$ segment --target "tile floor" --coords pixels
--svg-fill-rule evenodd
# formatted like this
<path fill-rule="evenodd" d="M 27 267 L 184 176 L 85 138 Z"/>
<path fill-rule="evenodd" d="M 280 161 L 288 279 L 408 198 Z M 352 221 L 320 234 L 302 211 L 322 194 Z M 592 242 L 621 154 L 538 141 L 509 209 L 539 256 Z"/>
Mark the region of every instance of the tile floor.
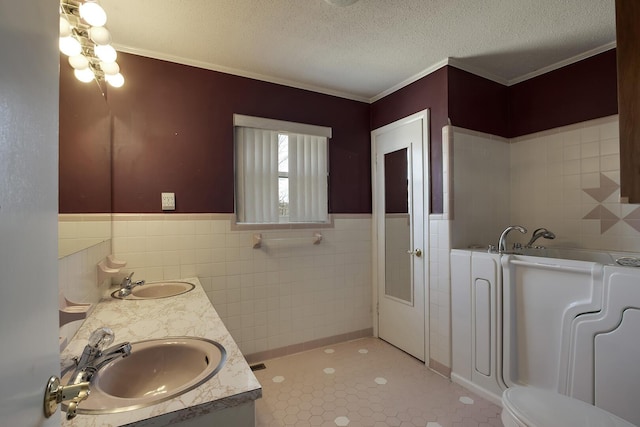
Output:
<path fill-rule="evenodd" d="M 265 361 L 266 369 L 254 371 L 263 388 L 263 397 L 256 402 L 256 412 L 257 426 L 324 426 L 328 427 L 343 426 L 398 426 L 407 427 L 502 426 L 500 419 L 500 408 L 429 370 L 419 361 L 381 340 L 374 338 L 364 338 Z"/>

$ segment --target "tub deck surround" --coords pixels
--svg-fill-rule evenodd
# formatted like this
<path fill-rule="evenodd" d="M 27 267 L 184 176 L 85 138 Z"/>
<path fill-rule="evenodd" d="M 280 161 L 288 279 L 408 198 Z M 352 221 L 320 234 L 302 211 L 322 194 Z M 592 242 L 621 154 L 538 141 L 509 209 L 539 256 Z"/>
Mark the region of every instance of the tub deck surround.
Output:
<path fill-rule="evenodd" d="M 136 341 L 174 336 L 190 336 L 207 338 L 221 343 L 226 349 L 228 358 L 221 371 L 211 379 L 195 389 L 170 400 L 147 407 L 121 413 L 92 415 L 80 414 L 73 420 L 65 420 L 66 412 L 61 414 L 62 426 L 74 427 L 131 426 L 163 426 L 189 420 L 225 409 L 250 404 L 262 396 L 262 388 L 233 339 L 208 299 L 197 278 L 181 279 L 196 284 L 195 289 L 188 293 L 168 298 L 149 300 L 121 300 L 112 298 L 108 292 L 87 319 L 61 355 L 63 367 L 72 363 L 71 358 L 81 354 L 91 332 L 102 326 L 110 327 L 115 333 L 115 342 Z"/>

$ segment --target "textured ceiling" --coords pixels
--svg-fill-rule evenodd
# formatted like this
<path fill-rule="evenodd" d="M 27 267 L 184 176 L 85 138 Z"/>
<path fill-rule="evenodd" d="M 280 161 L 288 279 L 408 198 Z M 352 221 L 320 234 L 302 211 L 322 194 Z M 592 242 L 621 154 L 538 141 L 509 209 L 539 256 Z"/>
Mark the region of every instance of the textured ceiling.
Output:
<path fill-rule="evenodd" d="M 578 56 L 612 48 L 615 42 L 615 0 L 361 0 L 348 7 L 333 6 L 322 0 L 100 0 L 108 15 L 107 26 L 112 34 L 114 45 L 118 50 L 237 74 L 362 100 L 376 99 L 450 58 L 453 63 L 467 69 L 479 71 L 497 81 L 509 83 L 542 69 Z"/>

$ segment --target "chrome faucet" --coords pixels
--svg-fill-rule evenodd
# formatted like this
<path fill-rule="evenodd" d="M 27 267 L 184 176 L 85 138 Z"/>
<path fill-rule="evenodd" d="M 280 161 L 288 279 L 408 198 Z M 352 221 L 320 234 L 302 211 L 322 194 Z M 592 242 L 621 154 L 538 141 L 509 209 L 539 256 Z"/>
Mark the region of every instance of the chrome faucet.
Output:
<path fill-rule="evenodd" d="M 145 284 L 145 280 L 134 282 L 133 283 L 131 279 L 134 273 L 132 272 L 122 280 L 118 294 L 119 296 L 124 297 L 131 294 L 132 289 L 136 286 L 141 286 Z"/>
<path fill-rule="evenodd" d="M 539 228 L 534 231 L 532 236 L 530 240 L 525 246 L 525 248 L 532 248 L 535 241 L 541 237 L 542 237 L 546 239 L 555 239 L 555 234 L 545 228 Z"/>
<path fill-rule="evenodd" d="M 90 393 L 89 386 L 94 374 L 105 365 L 113 360 L 122 357 L 126 357 L 131 354 L 131 346 L 129 342 L 124 342 L 105 349 L 104 348 L 113 342 L 115 335 L 109 328 L 103 327 L 96 330 L 91 334 L 82 354 L 79 358 L 75 357 L 73 365 L 63 370 L 62 375 L 72 368 L 74 368 L 67 385 L 61 388 L 70 390 L 76 387 L 83 387 L 77 398 L 72 399 L 68 404 L 65 417 L 69 420 L 74 418 L 77 413 L 77 406 L 83 400 L 87 398 Z M 67 400 L 63 396 L 61 400 Z"/>
<path fill-rule="evenodd" d="M 510 231 L 515 230 L 516 230 L 524 234 L 527 232 L 527 229 L 521 226 L 515 225 L 514 226 L 510 226 L 505 229 L 501 234 L 499 239 L 498 248 L 498 253 L 502 253 L 506 252 L 506 241 L 507 235 Z"/>
<path fill-rule="evenodd" d="M 106 327 L 103 327 L 96 330 L 91 334 L 80 358 L 74 358 L 75 364 L 75 368 L 70 378 L 69 384 L 77 384 L 81 382 L 91 381 L 92 377 L 98 370 L 111 361 L 121 357 L 126 357 L 131 354 L 131 346 L 129 342 L 124 342 L 105 349 L 109 345 L 113 342 L 115 336 L 112 330 Z"/>

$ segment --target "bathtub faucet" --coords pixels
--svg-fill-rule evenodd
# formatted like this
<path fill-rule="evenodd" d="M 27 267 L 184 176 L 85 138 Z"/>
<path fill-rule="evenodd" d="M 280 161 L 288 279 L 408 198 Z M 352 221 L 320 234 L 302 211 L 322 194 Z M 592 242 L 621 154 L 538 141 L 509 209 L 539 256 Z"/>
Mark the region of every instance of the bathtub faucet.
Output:
<path fill-rule="evenodd" d="M 510 226 L 505 229 L 501 234 L 499 239 L 498 248 L 498 253 L 502 253 L 506 252 L 506 241 L 507 235 L 510 231 L 515 230 L 516 230 L 524 234 L 527 232 L 527 229 L 523 227 L 518 225 L 513 225 L 515 226 Z"/>
<path fill-rule="evenodd" d="M 525 246 L 525 248 L 532 248 L 535 241 L 541 237 L 545 238 L 546 239 L 555 239 L 555 234 L 545 228 L 539 228 L 534 231 L 532 236 L 530 240 Z"/>

